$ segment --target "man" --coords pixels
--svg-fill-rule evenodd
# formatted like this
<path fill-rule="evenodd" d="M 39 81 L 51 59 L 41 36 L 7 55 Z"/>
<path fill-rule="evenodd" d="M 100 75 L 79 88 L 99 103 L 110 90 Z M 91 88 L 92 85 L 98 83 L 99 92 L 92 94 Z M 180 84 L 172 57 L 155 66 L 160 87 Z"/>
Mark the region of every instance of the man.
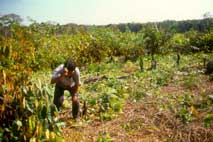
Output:
<path fill-rule="evenodd" d="M 54 99 L 53 101 L 56 106 L 58 109 L 59 110 L 63 103 L 64 99 L 64 91 L 67 90 L 69 91 L 72 97 L 72 114 L 74 119 L 76 119 L 77 118 L 79 114 L 79 110 L 80 104 L 78 98 L 78 89 L 81 84 L 80 79 L 80 73 L 79 69 L 73 61 L 69 60 L 62 64 L 60 65 L 55 69 L 51 79 L 51 84 L 56 84 L 55 86 Z"/>

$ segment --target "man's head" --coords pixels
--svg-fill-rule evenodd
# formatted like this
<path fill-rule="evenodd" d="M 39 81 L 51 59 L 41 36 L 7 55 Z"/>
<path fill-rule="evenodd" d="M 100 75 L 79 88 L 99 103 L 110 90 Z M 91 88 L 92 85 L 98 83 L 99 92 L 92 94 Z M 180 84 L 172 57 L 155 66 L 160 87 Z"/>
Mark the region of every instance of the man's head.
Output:
<path fill-rule="evenodd" d="M 69 76 L 70 75 L 71 75 L 74 70 L 75 70 L 76 66 L 75 62 L 73 62 L 73 61 L 69 59 L 70 60 L 67 60 L 64 64 L 64 69 L 67 70 Z"/>

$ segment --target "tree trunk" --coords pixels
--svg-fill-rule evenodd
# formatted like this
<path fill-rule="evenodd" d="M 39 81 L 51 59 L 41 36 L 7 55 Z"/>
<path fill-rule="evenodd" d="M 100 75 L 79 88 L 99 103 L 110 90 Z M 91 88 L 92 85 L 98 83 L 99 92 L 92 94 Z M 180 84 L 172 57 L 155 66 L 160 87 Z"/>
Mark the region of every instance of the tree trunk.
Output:
<path fill-rule="evenodd" d="M 152 69 L 156 69 L 156 60 L 154 58 L 154 54 L 152 53 L 151 68 Z"/>
<path fill-rule="evenodd" d="M 145 71 L 144 70 L 144 68 L 143 57 L 140 57 L 139 59 L 139 63 L 141 72 Z"/>
<path fill-rule="evenodd" d="M 205 58 L 203 58 L 203 67 L 206 68 L 206 63 L 207 59 Z"/>
<path fill-rule="evenodd" d="M 176 60 L 177 66 L 179 66 L 180 62 L 180 55 L 181 54 L 177 53 L 177 62 Z"/>

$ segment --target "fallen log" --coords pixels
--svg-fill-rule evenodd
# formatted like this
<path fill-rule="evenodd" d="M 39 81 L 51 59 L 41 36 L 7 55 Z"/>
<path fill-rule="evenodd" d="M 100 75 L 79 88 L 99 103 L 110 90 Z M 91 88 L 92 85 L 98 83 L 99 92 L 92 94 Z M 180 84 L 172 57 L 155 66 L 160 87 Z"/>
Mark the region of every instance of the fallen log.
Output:
<path fill-rule="evenodd" d="M 118 76 L 117 79 L 125 79 L 130 77 L 130 73 L 129 75 L 122 76 Z"/>
<path fill-rule="evenodd" d="M 108 76 L 107 78 L 104 74 L 103 76 L 99 76 L 92 78 L 91 78 L 84 80 L 84 84 L 93 83 L 91 82 L 99 81 L 104 79 L 108 79 Z"/>
<path fill-rule="evenodd" d="M 103 79 L 107 79 L 109 78 L 105 75 L 101 76 L 99 76 L 91 78 L 84 80 L 84 82 L 82 83 L 87 84 L 92 83 L 98 81 L 105 80 Z M 119 76 L 115 78 L 117 79 L 125 79 L 130 77 L 130 73 L 129 75 Z"/>

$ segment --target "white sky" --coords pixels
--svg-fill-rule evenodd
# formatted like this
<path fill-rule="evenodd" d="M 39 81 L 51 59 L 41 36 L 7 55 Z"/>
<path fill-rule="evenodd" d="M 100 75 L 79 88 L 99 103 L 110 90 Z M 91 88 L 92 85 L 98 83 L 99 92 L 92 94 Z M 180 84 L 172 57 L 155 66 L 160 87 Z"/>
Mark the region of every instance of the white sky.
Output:
<path fill-rule="evenodd" d="M 0 14 L 5 14 L 14 13 L 19 15 L 23 18 L 30 17 L 38 22 L 54 21 L 63 24 L 69 23 L 84 24 L 94 24 L 98 25 L 103 24 L 112 24 L 132 22 L 137 22 L 141 23 L 154 21 L 173 20 L 201 19 L 204 13 L 208 12 L 213 13 L 213 0 L 0 0 Z"/>

